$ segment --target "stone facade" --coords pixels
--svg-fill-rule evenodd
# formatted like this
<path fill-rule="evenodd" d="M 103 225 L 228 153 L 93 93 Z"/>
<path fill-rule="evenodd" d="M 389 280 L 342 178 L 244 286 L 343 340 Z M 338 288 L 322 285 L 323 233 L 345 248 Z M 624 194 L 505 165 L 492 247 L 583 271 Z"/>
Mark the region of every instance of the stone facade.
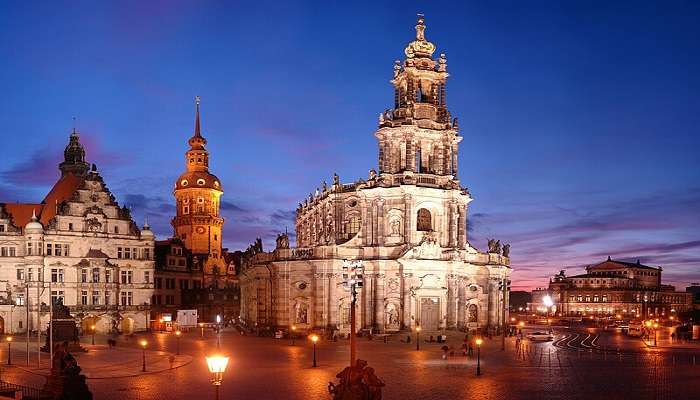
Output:
<path fill-rule="evenodd" d="M 477 329 L 502 325 L 508 297 L 499 288 L 510 276 L 508 249 L 492 246 L 489 253 L 480 252 L 467 241 L 467 210 L 472 198 L 458 180 L 458 147 L 461 140 L 457 120 L 451 117 L 446 100 L 447 59 L 443 53 L 437 60 L 431 57 L 436 47 L 424 38 L 425 25 L 421 16 L 416 27 L 416 39 L 405 48 L 406 60 L 395 64 L 392 82 L 394 89 L 394 108 L 381 113 L 375 137 L 378 141 L 378 171 L 370 170 L 367 179 L 344 184 L 336 174 L 330 186 L 325 182 L 300 204 L 296 213 L 296 247 L 289 249 L 289 239 L 285 233 L 278 237 L 276 249 L 272 252 L 252 251 L 244 255 L 241 273 L 241 316 L 244 321 L 261 326 L 288 327 L 293 324 L 302 329 L 336 329 L 349 332 L 350 295 L 342 286 L 343 260 L 363 260 L 365 270 L 364 281 L 357 304 L 357 328 L 393 332 L 421 325 L 426 332 L 444 329 Z"/>
<path fill-rule="evenodd" d="M 661 284 L 662 268 L 644 265 L 639 262 L 635 263 L 613 260 L 609 258 L 605 261 L 588 267 L 585 274 L 568 276 L 562 271 L 551 279 L 548 288 L 533 291 L 529 309 L 534 312 L 553 313 L 563 316 L 573 316 L 596 315 L 603 316 L 620 315 L 626 318 L 634 318 L 665 317 L 692 309 L 692 294 L 685 292 L 677 292 L 673 286 Z M 549 295 L 554 304 L 554 309 L 546 309 L 543 299 Z"/>
<path fill-rule="evenodd" d="M 0 332 L 14 333 L 47 329 L 50 299 L 62 298 L 74 317 L 86 328 L 95 325 L 98 333 L 118 331 L 125 333 L 146 329 L 153 290 L 154 266 L 154 236 L 147 226 L 140 230 L 132 219 L 128 208 L 119 206 L 94 165 L 90 168 L 77 132 L 73 131 L 64 153 L 64 161 L 60 164 L 61 176 L 43 201 L 35 204 L 1 203 L 0 211 Z"/>

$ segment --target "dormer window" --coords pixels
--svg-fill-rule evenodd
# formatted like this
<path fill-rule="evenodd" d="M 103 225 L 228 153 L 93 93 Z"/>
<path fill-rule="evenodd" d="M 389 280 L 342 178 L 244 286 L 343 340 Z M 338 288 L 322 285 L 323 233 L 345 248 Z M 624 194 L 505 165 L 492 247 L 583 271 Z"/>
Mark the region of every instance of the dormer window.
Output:
<path fill-rule="evenodd" d="M 197 184 L 201 186 L 205 185 L 206 181 L 205 183 L 205 180 L 200 178 L 200 179 L 197 180 Z"/>
<path fill-rule="evenodd" d="M 184 178 L 181 182 L 181 186 L 188 186 L 188 181 L 185 179 Z"/>

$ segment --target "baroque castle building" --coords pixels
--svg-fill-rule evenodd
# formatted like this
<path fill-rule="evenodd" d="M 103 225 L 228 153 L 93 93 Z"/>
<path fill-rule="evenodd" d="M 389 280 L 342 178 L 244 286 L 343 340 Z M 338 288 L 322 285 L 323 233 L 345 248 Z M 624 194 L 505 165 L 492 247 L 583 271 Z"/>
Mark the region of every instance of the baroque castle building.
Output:
<path fill-rule="evenodd" d="M 392 84 L 394 89 L 393 108 L 380 114 L 378 128 L 374 135 L 378 142 L 378 171 L 371 169 L 367 179 L 343 184 L 336 174 L 331 185 L 325 183 L 300 204 L 296 212 L 296 247 L 290 248 L 287 234 L 279 235 L 276 250 L 267 253 L 259 246 L 252 246 L 244 256 L 241 269 L 241 318 L 249 324 L 286 328 L 294 324 L 300 329 L 336 329 L 349 332 L 350 293 L 342 288 L 343 260 L 363 260 L 365 274 L 356 305 L 358 329 L 392 332 L 421 326 L 424 331 L 447 329 L 477 329 L 499 326 L 504 322 L 508 295 L 502 288 L 510 276 L 508 245 L 501 255 L 500 244 L 491 243 L 489 252 L 480 252 L 469 243 L 467 236 L 467 210 L 472 198 L 458 179 L 458 150 L 462 139 L 456 118 L 452 119 L 446 99 L 447 61 L 444 53 L 434 60 L 435 45 L 426 40 L 424 19 L 420 17 L 416 26 L 416 37 L 405 49 L 405 61 L 394 64 Z"/>
<path fill-rule="evenodd" d="M 85 329 L 95 324 L 98 333 L 118 332 L 127 333 L 146 329 L 153 290 L 154 266 L 154 235 L 147 225 L 139 230 L 128 209 L 119 205 L 94 165 L 87 164 L 78 132 L 73 130 L 59 167 L 61 176 L 43 200 L 38 203 L 0 203 L 0 333 L 7 333 L 46 330 L 49 319 L 49 304 L 60 300 L 69 307 L 72 315 Z"/>

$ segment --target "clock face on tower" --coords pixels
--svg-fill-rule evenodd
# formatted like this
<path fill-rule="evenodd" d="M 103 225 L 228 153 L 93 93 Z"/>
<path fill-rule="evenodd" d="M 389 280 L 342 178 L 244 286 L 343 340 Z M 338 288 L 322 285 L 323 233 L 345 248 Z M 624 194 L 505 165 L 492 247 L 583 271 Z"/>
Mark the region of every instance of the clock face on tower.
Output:
<path fill-rule="evenodd" d="M 203 234 L 205 232 L 205 228 L 201 226 L 197 226 L 199 227 L 195 227 L 197 228 L 195 229 L 198 234 Z"/>

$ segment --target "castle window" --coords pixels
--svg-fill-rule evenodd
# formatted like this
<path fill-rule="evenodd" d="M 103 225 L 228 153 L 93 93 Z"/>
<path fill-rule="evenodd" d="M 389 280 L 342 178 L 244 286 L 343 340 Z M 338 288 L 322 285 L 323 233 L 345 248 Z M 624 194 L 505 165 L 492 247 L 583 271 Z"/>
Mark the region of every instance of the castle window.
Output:
<path fill-rule="evenodd" d="M 4 224 L 0 224 L 0 232 L 5 232 L 5 226 Z"/>
<path fill-rule="evenodd" d="M 200 163 L 202 162 L 202 158 L 197 158 L 197 162 Z"/>
<path fill-rule="evenodd" d="M 185 205 L 184 207 L 183 205 L 183 214 L 189 214 L 189 206 Z"/>
<path fill-rule="evenodd" d="M 214 241 L 217 241 L 218 239 L 218 235 L 216 234 L 214 234 Z"/>
<path fill-rule="evenodd" d="M 431 214 L 429 210 L 423 208 L 418 210 L 417 217 L 417 231 L 433 231 L 432 227 Z"/>
<path fill-rule="evenodd" d="M 201 186 L 205 185 L 205 183 L 206 183 L 204 179 L 198 179 L 197 182 L 197 184 Z"/>
<path fill-rule="evenodd" d="M 197 199 L 197 203 L 199 204 L 203 204 L 204 203 L 204 199 L 202 197 L 198 197 Z"/>
<path fill-rule="evenodd" d="M 114 233 L 117 234 L 119 233 L 119 229 L 118 226 L 114 226 Z"/>
<path fill-rule="evenodd" d="M 190 199 L 188 198 L 184 198 L 183 201 L 184 204 L 189 204 Z"/>
<path fill-rule="evenodd" d="M 73 223 L 69 223 L 68 225 L 68 229 L 69 231 L 73 231 Z"/>
<path fill-rule="evenodd" d="M 92 273 L 92 282 L 99 282 L 100 280 L 100 270 L 97 268 L 93 268 Z"/>
<path fill-rule="evenodd" d="M 81 272 L 81 283 L 86 283 L 87 281 L 87 275 L 88 277 L 87 269 L 82 269 Z"/>
<path fill-rule="evenodd" d="M 219 182 L 218 181 L 214 181 L 214 185 L 215 187 L 219 187 Z"/>
<path fill-rule="evenodd" d="M 188 181 L 185 179 L 184 178 L 181 182 L 181 186 L 188 186 Z"/>

